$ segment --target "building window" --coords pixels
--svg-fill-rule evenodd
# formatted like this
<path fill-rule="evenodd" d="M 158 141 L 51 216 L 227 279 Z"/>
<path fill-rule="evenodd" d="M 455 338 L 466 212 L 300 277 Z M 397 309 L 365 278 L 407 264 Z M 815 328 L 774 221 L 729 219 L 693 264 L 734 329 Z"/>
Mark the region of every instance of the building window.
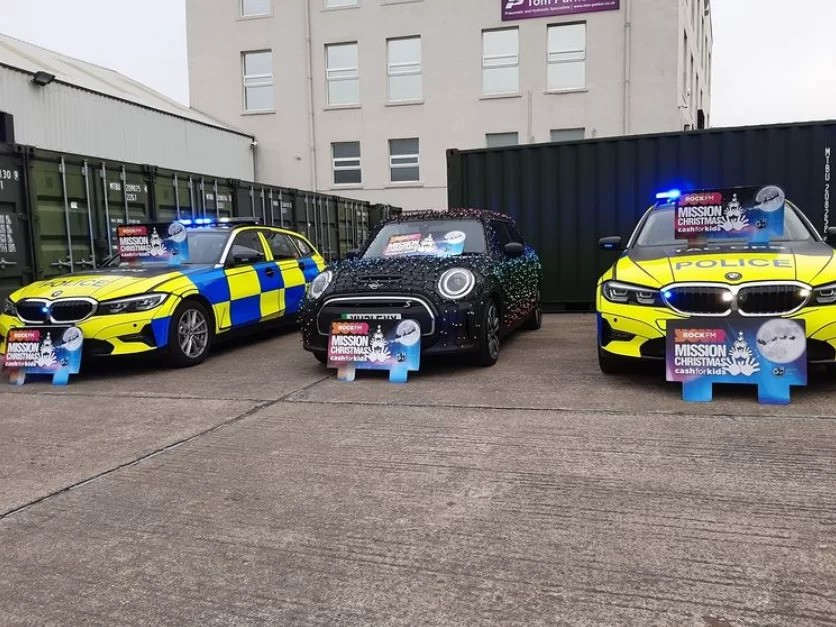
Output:
<path fill-rule="evenodd" d="M 358 44 L 355 42 L 351 43 L 326 45 L 327 80 L 328 84 L 328 105 L 355 105 L 360 103 L 359 78 Z"/>
<path fill-rule="evenodd" d="M 343 7 L 356 6 L 359 4 L 359 0 L 325 0 L 325 6 L 328 8 L 334 8 Z"/>
<path fill-rule="evenodd" d="M 390 176 L 392 182 L 397 182 L 420 181 L 420 176 L 419 139 L 415 138 L 407 139 L 395 139 L 389 140 L 390 165 Z"/>
<path fill-rule="evenodd" d="M 420 100 L 422 96 L 422 50 L 420 37 L 409 37 L 411 38 L 391 39 L 387 41 L 388 63 L 388 85 L 390 101 L 401 101 Z"/>
<path fill-rule="evenodd" d="M 248 17 L 267 16 L 272 14 L 272 0 L 241 0 L 241 15 L 244 17 Z"/>
<path fill-rule="evenodd" d="M 361 166 L 360 142 L 339 142 L 332 143 L 333 175 L 334 184 L 358 184 L 362 183 Z"/>
<path fill-rule="evenodd" d="M 550 138 L 551 142 L 566 142 L 583 140 L 585 137 L 585 128 L 571 128 L 569 129 L 554 129 L 550 131 Z"/>
<path fill-rule="evenodd" d="M 482 95 L 509 94 L 515 94 L 519 92 L 519 33 L 517 28 L 483 31 L 482 82 Z"/>
<path fill-rule="evenodd" d="M 584 89 L 586 85 L 585 67 L 586 55 L 586 24 L 581 22 L 576 24 L 557 25 L 548 27 L 548 57 L 547 86 L 548 90 Z"/>
<path fill-rule="evenodd" d="M 272 64 L 272 51 L 266 51 L 243 52 L 243 76 L 245 107 L 245 111 L 269 111 L 274 109 L 274 98 Z"/>
<path fill-rule="evenodd" d="M 518 132 L 507 132 L 505 133 L 492 133 L 486 134 L 486 145 L 488 148 L 492 148 L 508 146 L 515 146 L 519 144 L 518 136 Z"/>

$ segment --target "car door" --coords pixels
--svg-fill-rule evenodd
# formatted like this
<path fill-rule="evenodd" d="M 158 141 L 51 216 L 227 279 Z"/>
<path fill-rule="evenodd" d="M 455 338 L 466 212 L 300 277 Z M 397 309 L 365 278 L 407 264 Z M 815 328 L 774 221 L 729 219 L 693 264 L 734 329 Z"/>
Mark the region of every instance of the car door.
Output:
<path fill-rule="evenodd" d="M 294 244 L 289 234 L 278 230 L 269 230 L 264 232 L 269 247 L 281 273 L 282 285 L 280 304 L 280 315 L 285 316 L 292 315 L 298 312 L 300 305 L 305 293 L 306 280 L 305 265 L 299 250 Z"/>
<path fill-rule="evenodd" d="M 498 270 L 497 275 L 506 299 L 502 310 L 508 315 L 519 311 L 519 307 L 530 293 L 532 288 L 531 281 L 525 270 L 526 261 L 524 257 L 511 257 L 506 254 L 504 248 L 506 244 L 513 242 L 524 243 L 518 233 L 505 221 L 495 220 L 490 223 L 491 228 L 495 234 L 496 253 L 498 261 Z M 503 324 L 510 324 L 512 320 L 506 319 Z"/>
<path fill-rule="evenodd" d="M 259 231 L 250 229 L 240 232 L 235 235 L 225 261 L 225 271 L 230 292 L 229 323 L 234 328 L 278 317 L 280 313 L 282 277 L 276 262 L 269 259 L 266 253 L 265 242 Z"/>

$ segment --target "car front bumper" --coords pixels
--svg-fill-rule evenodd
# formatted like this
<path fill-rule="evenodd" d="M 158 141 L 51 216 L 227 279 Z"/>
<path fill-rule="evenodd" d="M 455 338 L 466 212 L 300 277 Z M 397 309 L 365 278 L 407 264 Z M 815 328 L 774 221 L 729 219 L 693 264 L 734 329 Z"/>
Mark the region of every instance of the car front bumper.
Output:
<path fill-rule="evenodd" d="M 330 323 L 344 314 L 397 314 L 403 319 L 414 319 L 420 324 L 422 331 L 422 354 L 427 355 L 470 352 L 478 347 L 479 330 L 477 321 L 481 319 L 483 303 L 476 301 L 434 301 L 424 296 L 398 293 L 381 294 L 371 297 L 366 293 L 329 295 L 317 302 L 305 302 L 299 316 L 304 350 L 323 355 L 327 352 Z"/>
<path fill-rule="evenodd" d="M 141 354 L 165 348 L 168 344 L 171 314 L 155 310 L 154 311 L 91 317 L 75 325 L 81 330 L 84 338 L 84 356 L 112 356 Z M 5 343 L 10 329 L 36 325 L 27 324 L 15 317 L 5 314 L 0 316 L 0 354 L 5 354 Z"/>
<path fill-rule="evenodd" d="M 666 351 L 666 326 L 668 320 L 679 320 L 689 318 L 666 308 L 615 304 L 603 298 L 598 290 L 598 341 L 601 348 L 608 353 L 622 357 L 639 359 L 664 360 Z M 836 363 L 836 306 L 807 307 L 793 314 L 781 317 L 805 322 L 807 338 L 809 363 Z"/>

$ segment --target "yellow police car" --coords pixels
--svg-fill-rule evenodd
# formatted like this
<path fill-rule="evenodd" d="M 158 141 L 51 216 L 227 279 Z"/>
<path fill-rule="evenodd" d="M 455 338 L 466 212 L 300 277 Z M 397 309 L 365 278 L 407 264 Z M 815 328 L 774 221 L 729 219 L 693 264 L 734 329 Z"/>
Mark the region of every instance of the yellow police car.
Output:
<path fill-rule="evenodd" d="M 74 325 L 84 333 L 84 354 L 94 356 L 139 354 L 154 351 L 164 352 L 170 364 L 181 367 L 196 365 L 205 359 L 216 336 L 232 331 L 296 316 L 308 285 L 325 267 L 324 259 L 307 239 L 292 231 L 259 225 L 252 220 L 222 219 L 182 220 L 172 224 L 181 253 L 175 260 L 165 253 L 165 239 L 153 227 L 153 233 L 137 236 L 152 229 L 134 225 L 119 227 L 129 235 L 120 239 L 120 252 L 98 270 L 35 282 L 14 292 L 5 302 L 0 321 L 0 353 L 4 353 L 9 329 L 42 325 Z M 139 239 L 147 245 L 143 254 L 136 254 Z"/>
<path fill-rule="evenodd" d="M 783 232 L 767 242 L 755 244 L 745 239 L 736 240 L 725 231 L 722 237 L 704 233 L 698 243 L 676 235 L 675 216 L 682 192 L 674 190 L 657 195 L 657 203 L 645 213 L 625 246 L 619 236 L 602 238 L 598 244 L 605 250 L 623 251 L 620 258 L 598 281 L 596 296 L 598 319 L 598 356 L 601 370 L 608 374 L 622 372 L 640 360 L 662 360 L 666 352 L 666 325 L 669 320 L 696 317 L 782 317 L 806 321 L 808 362 L 833 365 L 836 360 L 836 253 L 830 244 L 836 236 L 836 229 L 830 228 L 825 242 L 798 207 L 788 200 L 783 204 Z M 711 211 L 702 210 L 689 213 L 694 224 L 711 221 Z M 732 222 L 746 220 L 738 213 L 729 217 L 729 209 L 718 204 L 721 219 Z"/>

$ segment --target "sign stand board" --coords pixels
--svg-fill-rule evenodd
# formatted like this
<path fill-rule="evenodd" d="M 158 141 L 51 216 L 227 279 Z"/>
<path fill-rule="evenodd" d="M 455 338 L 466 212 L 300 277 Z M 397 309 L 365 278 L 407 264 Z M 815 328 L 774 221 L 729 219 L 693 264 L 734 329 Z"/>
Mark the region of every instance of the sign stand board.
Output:
<path fill-rule="evenodd" d="M 692 402 L 708 402 L 713 399 L 713 383 L 740 383 L 757 385 L 760 403 L 789 405 L 791 386 L 807 385 L 807 354 L 806 329 L 803 321 L 783 318 L 745 317 L 738 314 L 732 295 L 729 305 L 731 316 L 699 317 L 667 322 L 666 380 L 683 383 L 683 399 Z M 676 202 L 674 234 L 676 239 L 686 239 L 692 249 L 708 242 L 741 241 L 750 247 L 764 246 L 784 234 L 785 194 L 778 186 L 765 186 L 695 191 L 682 194 Z"/>
<path fill-rule="evenodd" d="M 27 375 L 34 374 L 52 375 L 53 385 L 68 385 L 70 374 L 79 374 L 83 341 L 83 336 L 79 328 L 69 325 L 54 325 L 11 329 L 8 336 L 3 366 L 4 371 L 8 372 L 10 383 L 20 386 L 25 383 Z"/>
<path fill-rule="evenodd" d="M 343 314 L 342 319 L 333 321 L 330 331 L 328 346 L 328 367 L 337 369 L 338 381 L 351 382 L 355 380 L 357 370 L 388 370 L 390 383 L 406 383 L 409 371 L 418 371 L 420 363 L 421 331 L 419 323 L 410 319 L 402 319 L 399 314 Z"/>
<path fill-rule="evenodd" d="M 790 403 L 790 387 L 807 385 L 807 363 L 805 326 L 804 321 L 778 318 L 747 318 L 736 316 L 728 318 L 697 318 L 669 321 L 667 328 L 667 381 L 683 383 L 683 400 L 691 402 L 710 402 L 713 396 L 712 387 L 714 383 L 725 383 L 758 385 L 759 403 L 785 405 Z"/>

